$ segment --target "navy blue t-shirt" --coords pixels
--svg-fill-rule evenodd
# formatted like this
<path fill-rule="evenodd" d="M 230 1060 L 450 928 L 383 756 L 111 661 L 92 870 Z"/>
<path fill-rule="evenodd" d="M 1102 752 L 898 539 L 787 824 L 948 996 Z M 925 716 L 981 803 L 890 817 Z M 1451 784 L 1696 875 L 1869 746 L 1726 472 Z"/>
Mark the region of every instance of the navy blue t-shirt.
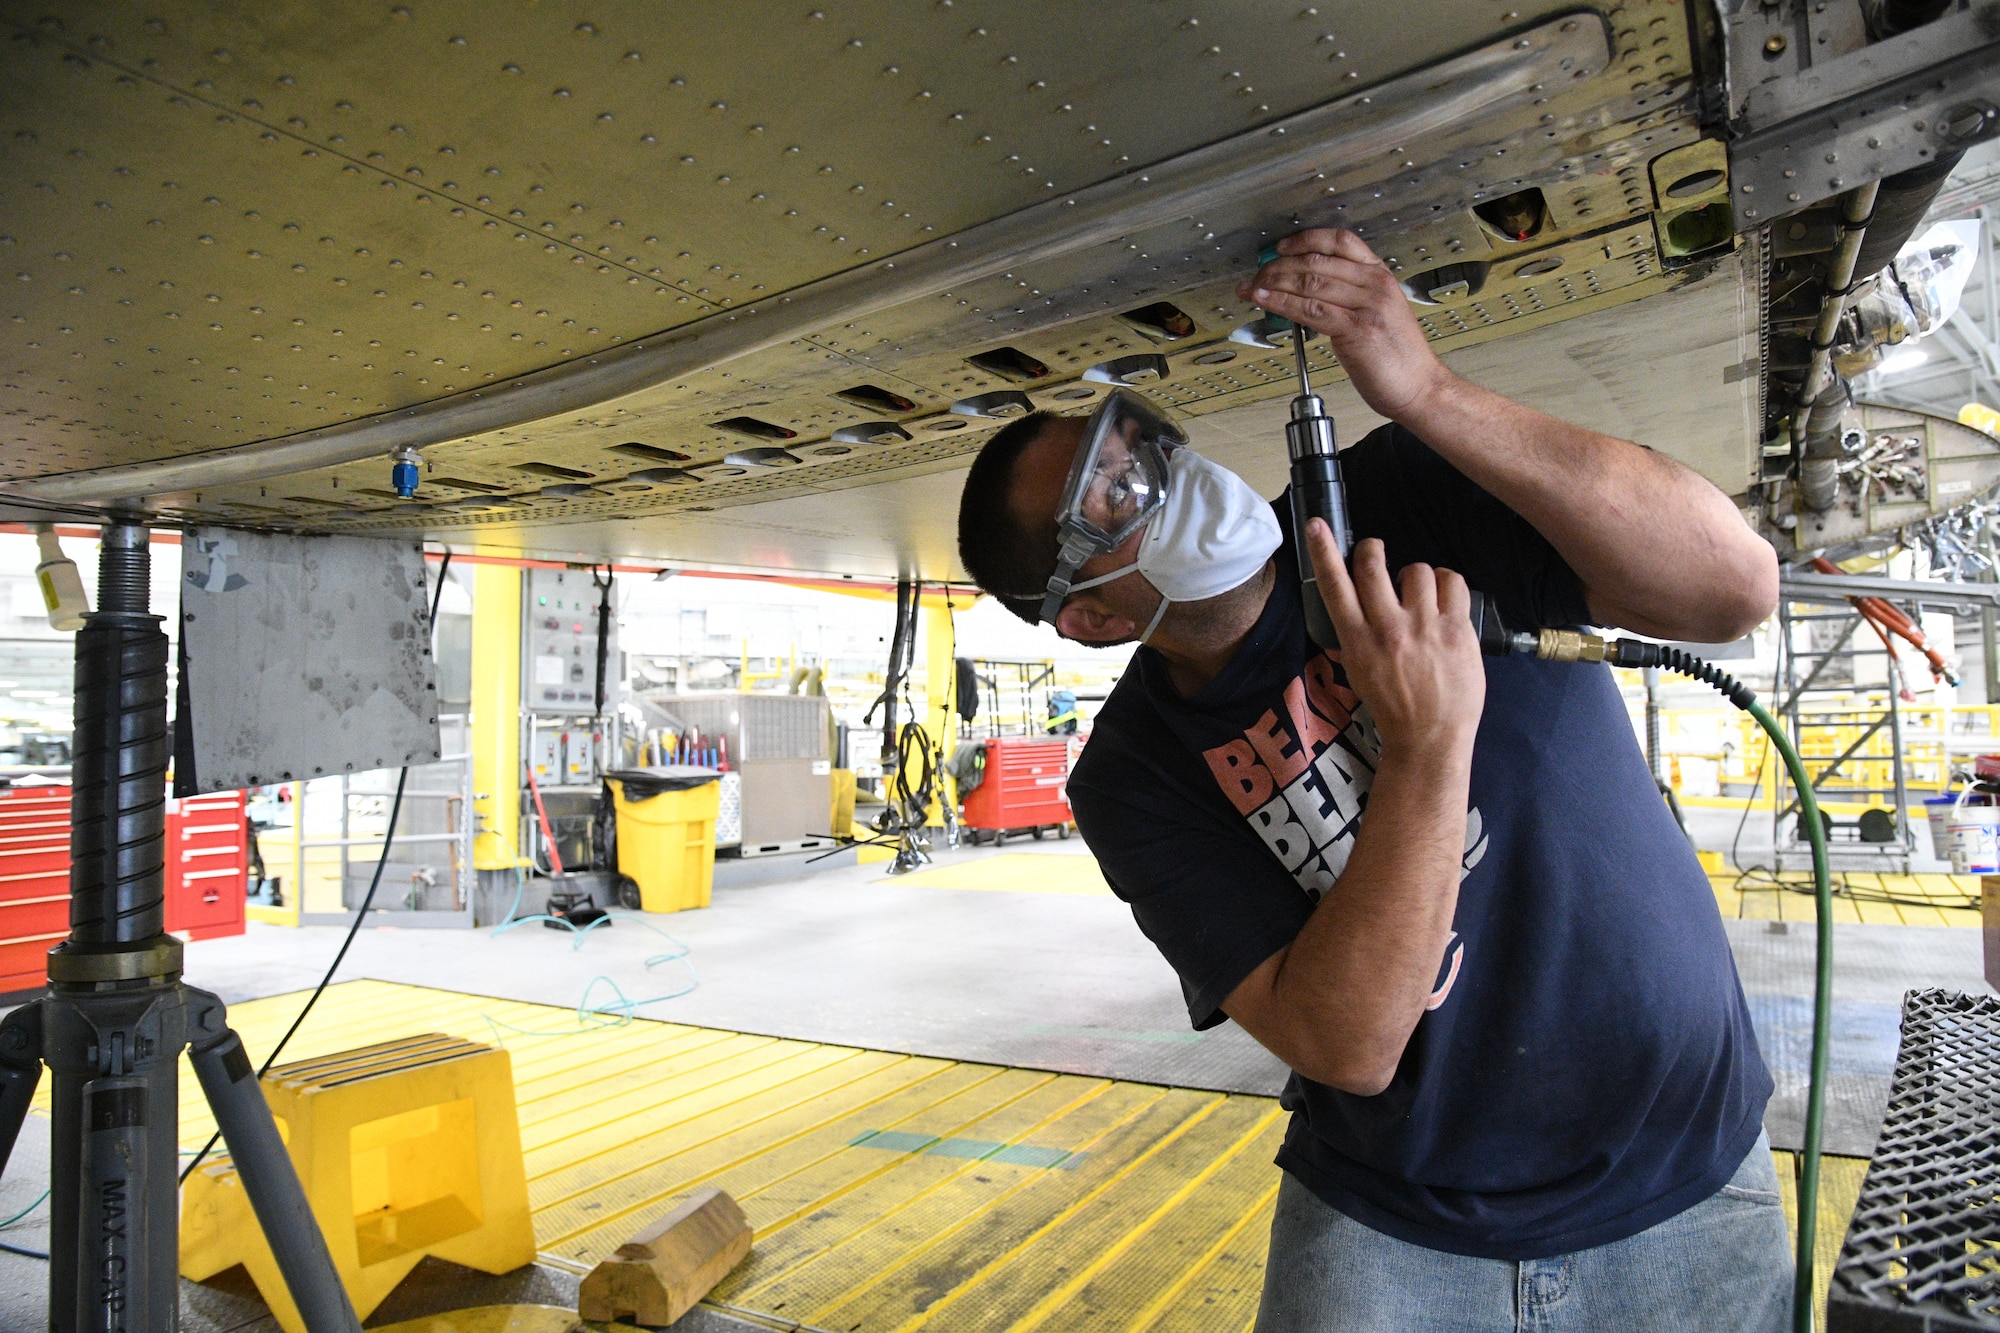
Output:
<path fill-rule="evenodd" d="M 1772 1085 L 1757 1046 L 1711 888 L 1650 776 L 1608 667 L 1486 658 L 1487 694 L 1474 749 L 1464 869 L 1451 938 L 1432 997 L 1385 1092 L 1364 1098 L 1293 1075 L 1283 1099 L 1294 1116 L 1277 1162 L 1331 1206 L 1378 1231 L 1429 1248 L 1512 1261 L 1566 1253 L 1632 1236 L 1706 1198 L 1726 1183 L 1757 1138 Z M 1158 654 L 1143 647 L 1101 711 L 1068 787 L 1078 825 L 1111 885 L 1180 976 L 1195 1028 L 1222 1023 L 1224 1000 L 1252 970 L 1294 939 L 1350 854 L 1380 751 L 1373 724 L 1333 660 L 1306 639 L 1289 530 L 1273 597 L 1229 666 L 1193 697 L 1181 698 Z M 1493 599 L 1510 629 L 1586 624 L 1590 617 L 1579 578 L 1533 528 L 1401 427 L 1382 427 L 1342 456 L 1355 535 L 1384 539 L 1392 569 L 1419 560 L 1455 570 Z"/>

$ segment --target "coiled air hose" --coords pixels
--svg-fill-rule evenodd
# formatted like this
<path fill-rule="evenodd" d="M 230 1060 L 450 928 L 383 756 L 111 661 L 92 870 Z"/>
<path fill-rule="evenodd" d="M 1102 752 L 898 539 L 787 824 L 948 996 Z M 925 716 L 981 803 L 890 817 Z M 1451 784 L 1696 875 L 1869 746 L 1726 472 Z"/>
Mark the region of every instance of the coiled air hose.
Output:
<path fill-rule="evenodd" d="M 1601 661 L 1625 668 L 1662 667 L 1707 683 L 1756 720 L 1783 761 L 1799 797 L 1799 820 L 1812 850 L 1816 912 L 1816 968 L 1809 1084 L 1803 1139 L 1796 1179 L 1797 1217 L 1792 1327 L 1795 1333 L 1811 1333 L 1813 1326 L 1816 1226 L 1826 1079 L 1829 1059 L 1833 945 L 1831 888 L 1825 832 L 1813 788 L 1799 756 L 1777 720 L 1759 703 L 1754 691 L 1710 663 L 1670 645 L 1631 639 L 1610 640 L 1574 631 L 1544 629 L 1534 636 L 1533 656 L 1546 660 L 1581 662 Z"/>

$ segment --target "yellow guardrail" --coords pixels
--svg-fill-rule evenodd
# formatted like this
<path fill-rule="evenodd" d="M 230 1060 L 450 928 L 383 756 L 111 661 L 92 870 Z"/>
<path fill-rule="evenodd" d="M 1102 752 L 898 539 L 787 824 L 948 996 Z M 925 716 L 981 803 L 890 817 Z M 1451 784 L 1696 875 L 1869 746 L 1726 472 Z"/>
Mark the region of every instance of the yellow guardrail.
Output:
<path fill-rule="evenodd" d="M 1862 737 L 1888 703 L 1880 691 L 1832 700 L 1816 698 L 1800 710 L 1803 719 L 1821 724 L 1805 728 L 1799 747 L 1801 760 L 1815 776 L 1853 749 L 1819 788 L 1828 795 L 1894 785 L 1891 731 L 1885 723 L 1864 741 Z M 1760 797 L 1768 797 L 1774 770 L 1764 738 L 1752 720 L 1736 710 L 1662 708 L 1660 712 L 1661 749 L 1672 771 L 1668 776 L 1678 792 L 1683 785 L 1682 760 L 1715 763 L 1717 783 L 1744 796 L 1744 784 L 1754 784 Z M 1953 762 L 1965 765 L 1977 754 L 2000 753 L 2000 706 L 1980 704 L 1948 706 L 1904 704 L 1901 710 L 1904 784 L 1914 800 L 1946 790 Z M 1643 733 L 1643 704 L 1632 706 L 1635 727 Z"/>

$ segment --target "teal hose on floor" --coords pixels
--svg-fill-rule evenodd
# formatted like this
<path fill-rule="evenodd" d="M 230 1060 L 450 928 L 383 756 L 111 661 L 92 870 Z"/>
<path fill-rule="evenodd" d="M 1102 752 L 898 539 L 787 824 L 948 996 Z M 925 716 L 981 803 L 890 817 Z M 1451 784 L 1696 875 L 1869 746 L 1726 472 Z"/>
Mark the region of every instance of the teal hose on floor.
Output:
<path fill-rule="evenodd" d="M 1833 946 L 1831 889 L 1825 832 L 1813 788 L 1800 759 L 1777 720 L 1754 699 L 1742 706 L 1762 727 L 1781 756 L 1799 797 L 1799 819 L 1812 848 L 1816 911 L 1816 969 L 1811 1056 L 1807 1106 L 1797 1182 L 1797 1215 L 1793 1317 L 1793 1333 L 1811 1333 L 1813 1327 L 1816 1227 L 1826 1079 L 1829 1059 Z"/>

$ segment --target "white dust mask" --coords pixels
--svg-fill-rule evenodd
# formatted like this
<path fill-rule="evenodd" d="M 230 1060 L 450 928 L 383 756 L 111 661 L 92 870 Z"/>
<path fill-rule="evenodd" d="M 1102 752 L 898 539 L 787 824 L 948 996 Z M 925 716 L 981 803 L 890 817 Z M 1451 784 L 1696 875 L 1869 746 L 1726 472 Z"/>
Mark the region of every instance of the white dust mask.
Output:
<path fill-rule="evenodd" d="M 1162 595 L 1161 605 L 1139 638 L 1142 643 L 1151 636 L 1171 603 L 1204 600 L 1232 590 L 1253 578 L 1282 543 L 1282 533 L 1270 504 L 1234 473 L 1185 447 L 1170 455 L 1167 493 L 1161 511 L 1149 521 L 1132 565 L 1070 586 L 1072 592 L 1101 585 L 1136 571 L 1142 573 Z"/>

